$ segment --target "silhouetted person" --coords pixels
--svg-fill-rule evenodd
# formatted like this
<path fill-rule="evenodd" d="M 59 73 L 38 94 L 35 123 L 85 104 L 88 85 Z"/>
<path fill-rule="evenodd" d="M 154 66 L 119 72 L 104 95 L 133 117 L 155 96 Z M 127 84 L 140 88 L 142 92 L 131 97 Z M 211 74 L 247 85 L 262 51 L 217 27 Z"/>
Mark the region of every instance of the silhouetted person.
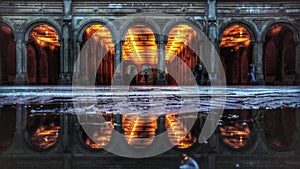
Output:
<path fill-rule="evenodd" d="M 256 72 L 257 70 L 255 65 L 253 64 L 251 64 L 250 67 L 250 84 L 256 84 L 257 82 L 256 76 Z"/>
<path fill-rule="evenodd" d="M 141 84 L 142 82 L 143 74 L 142 76 L 141 72 L 138 72 L 138 84 Z"/>
<path fill-rule="evenodd" d="M 203 67 L 201 63 L 199 61 L 195 66 L 193 73 L 195 77 L 197 84 L 200 85 L 201 83 L 202 75 Z"/>
<path fill-rule="evenodd" d="M 179 169 L 200 169 L 198 165 L 194 159 L 190 157 L 185 154 L 183 154 L 182 157 L 181 161 L 181 165 L 180 165 Z"/>
<path fill-rule="evenodd" d="M 146 71 L 144 74 L 145 83 L 147 84 L 148 80 L 148 75 Z"/>

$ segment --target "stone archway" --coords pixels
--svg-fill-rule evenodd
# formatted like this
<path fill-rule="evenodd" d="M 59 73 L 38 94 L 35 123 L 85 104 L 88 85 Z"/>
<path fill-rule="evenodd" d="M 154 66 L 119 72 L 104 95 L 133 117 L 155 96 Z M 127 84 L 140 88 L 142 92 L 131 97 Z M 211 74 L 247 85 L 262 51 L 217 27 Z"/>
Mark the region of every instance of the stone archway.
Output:
<path fill-rule="evenodd" d="M 128 29 L 125 38 L 122 48 L 122 61 L 131 63 L 137 67 L 137 73 L 136 71 L 137 79 L 137 85 L 140 85 L 149 84 L 148 78 L 149 74 L 154 75 L 152 68 L 156 66 L 158 61 L 157 54 L 157 46 L 156 42 L 155 33 L 151 28 L 146 25 L 139 23 L 137 23 Z M 144 67 L 146 65 L 152 69 L 147 70 L 148 77 L 146 79 L 145 77 L 145 73 L 144 69 L 149 69 Z M 153 80 L 154 76 L 151 76 L 152 80 L 151 81 L 152 84 L 154 84 Z M 147 79 L 147 82 L 144 80 Z"/>
<path fill-rule="evenodd" d="M 83 50 L 87 50 L 87 52 L 81 52 L 85 55 L 80 57 L 80 73 L 84 75 L 87 80 L 92 80 L 90 79 L 95 78 L 95 85 L 110 85 L 112 82 L 114 71 L 114 46 L 111 33 L 109 29 L 105 26 L 101 24 L 93 24 L 86 28 L 81 37 L 82 41 L 79 47 Z M 96 74 L 96 78 L 92 76 Z"/>
<path fill-rule="evenodd" d="M 168 83 L 170 85 L 177 85 L 178 82 L 175 81 L 175 79 L 188 83 L 193 82 L 196 78 L 197 84 L 206 84 L 206 81 L 208 81 L 208 74 L 200 60 L 196 50 L 201 50 L 198 48 L 200 45 L 198 39 L 198 33 L 193 27 L 186 24 L 178 24 L 173 27 L 170 31 L 168 35 L 168 41 L 166 45 L 166 64 Z M 187 71 L 193 72 L 195 76 L 195 79 L 186 76 Z M 179 60 L 183 61 L 187 65 L 185 66 L 179 64 Z M 197 68 L 201 63 L 201 69 Z"/>
<path fill-rule="evenodd" d="M 1 24 L 0 22 L 0 39 L 4 39 L 0 42 L 1 49 L 0 47 L 0 85 L 2 84 L 6 85 L 9 84 L 13 84 L 16 74 L 16 44 L 14 40 L 14 37 L 12 29 L 8 26 L 5 25 L 7 24 Z"/>
<path fill-rule="evenodd" d="M 60 45 L 58 39 L 58 35 L 55 29 L 51 26 L 47 24 L 39 24 L 32 29 L 29 34 L 27 48 L 27 73 L 29 84 L 36 85 L 53 85 L 58 84 L 60 64 Z"/>
<path fill-rule="evenodd" d="M 232 85 L 249 84 L 250 80 L 248 75 L 250 71 L 250 65 L 252 62 L 252 48 L 251 41 L 252 37 L 248 29 L 243 26 L 238 24 L 235 24 L 230 26 L 225 29 L 222 36 L 222 40 L 220 44 L 220 56 L 222 61 L 226 76 L 227 84 Z"/>
<path fill-rule="evenodd" d="M 288 85 L 293 84 L 296 74 L 296 48 L 297 44 L 296 44 L 293 31 L 289 27 L 284 24 L 275 24 L 269 28 L 267 32 L 265 37 L 264 50 L 264 68 L 265 80 L 266 84 L 279 85 Z"/>

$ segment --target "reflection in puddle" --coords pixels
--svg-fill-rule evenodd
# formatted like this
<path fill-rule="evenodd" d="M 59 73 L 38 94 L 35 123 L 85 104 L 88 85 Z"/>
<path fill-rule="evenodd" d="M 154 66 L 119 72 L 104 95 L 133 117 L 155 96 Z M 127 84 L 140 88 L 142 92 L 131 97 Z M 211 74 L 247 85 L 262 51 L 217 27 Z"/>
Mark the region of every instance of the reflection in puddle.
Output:
<path fill-rule="evenodd" d="M 296 109 L 277 109 L 273 110 L 266 110 L 264 113 L 264 119 L 266 138 L 269 144 L 275 148 L 280 149 L 284 149 L 289 147 L 294 142 L 295 136 L 294 132 L 295 133 L 297 129 L 296 124 Z"/>
<path fill-rule="evenodd" d="M 179 148 L 187 148 L 193 145 L 196 141 L 197 140 L 195 136 L 190 132 L 188 132 L 186 126 L 180 118 L 184 117 L 186 115 L 181 115 L 181 117 L 178 116 L 178 114 L 167 114 L 166 117 L 166 127 L 168 132 L 168 136 L 171 143 Z"/>
<path fill-rule="evenodd" d="M 157 116 L 150 116 L 130 115 L 123 115 L 122 125 L 124 130 L 124 134 L 129 145 L 132 145 L 137 148 L 142 148 L 147 146 L 151 144 L 155 136 L 155 132 L 157 128 Z"/>
<path fill-rule="evenodd" d="M 114 126 L 113 124 L 114 118 L 113 114 L 109 114 L 103 113 L 100 115 L 97 116 L 102 116 L 104 118 L 105 122 L 102 120 L 98 120 L 98 122 L 89 125 L 93 125 L 91 126 L 84 126 L 93 128 L 93 133 L 91 137 L 93 138 L 90 138 L 83 130 L 82 135 L 82 137 L 85 142 L 85 144 L 91 148 L 97 149 L 101 148 L 109 143 L 111 138 L 112 133 Z M 95 118 L 98 119 L 97 117 Z M 99 123 L 100 122 L 102 123 Z"/>
<path fill-rule="evenodd" d="M 9 147 L 11 145 L 13 138 L 15 130 L 16 118 L 16 112 L 15 108 L 7 106 L 3 106 L 5 107 L 0 108 L 0 149 Z"/>
<path fill-rule="evenodd" d="M 38 108 L 40 113 L 28 114 L 27 121 L 27 128 L 29 139 L 32 145 L 33 145 L 38 148 L 44 149 L 52 147 L 57 141 L 59 133 L 60 125 L 60 117 L 61 116 L 56 113 L 42 113 L 43 109 L 47 110 L 47 106 L 44 108 Z"/>
<path fill-rule="evenodd" d="M 250 123 L 249 121 L 251 117 L 251 115 L 248 110 L 225 110 L 222 119 L 220 123 L 219 129 L 221 133 L 224 143 L 232 148 L 237 149 L 241 148 L 247 145 L 251 139 L 251 134 Z"/>

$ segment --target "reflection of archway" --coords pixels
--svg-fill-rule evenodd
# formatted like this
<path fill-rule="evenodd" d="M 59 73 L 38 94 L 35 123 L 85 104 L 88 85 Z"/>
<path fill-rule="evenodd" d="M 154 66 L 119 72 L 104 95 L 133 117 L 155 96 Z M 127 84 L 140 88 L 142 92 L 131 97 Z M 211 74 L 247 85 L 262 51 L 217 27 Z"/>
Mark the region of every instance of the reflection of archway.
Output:
<path fill-rule="evenodd" d="M 93 76 L 97 70 L 95 82 L 96 85 L 109 85 L 111 84 L 114 71 L 114 46 L 112 42 L 112 38 L 111 33 L 108 28 L 100 24 L 94 24 L 89 27 L 84 31 L 82 39 L 81 48 L 88 43 L 87 48 L 88 51 L 86 56 L 80 57 L 81 61 L 81 66 L 84 68 L 80 70 L 83 71 L 87 74 L 87 80 L 92 80 L 89 78 L 95 78 Z"/>
<path fill-rule="evenodd" d="M 11 28 L 5 25 L 2 25 L 0 22 L 0 39 L 2 39 L 0 42 L 0 84 L 12 84 L 15 78 L 16 72 L 16 44 L 14 40 L 14 36 L 12 31 Z"/>
<path fill-rule="evenodd" d="M 175 79 L 179 80 L 183 82 L 190 82 L 195 80 L 190 77 L 186 76 L 188 70 L 189 71 L 194 71 L 195 68 L 197 64 L 197 62 L 200 62 L 199 57 L 191 47 L 195 49 L 199 46 L 197 38 L 197 32 L 191 27 L 187 25 L 178 25 L 171 29 L 168 36 L 168 42 L 166 46 L 166 64 L 168 76 L 168 84 L 171 85 L 176 85 L 178 82 L 175 81 Z M 189 69 L 189 70 L 183 65 L 177 61 L 181 60 L 186 64 Z M 200 74 L 201 77 L 205 74 L 203 70 Z"/>
<path fill-rule="evenodd" d="M 15 130 L 16 118 L 16 110 L 13 108 L 9 106 L 4 106 L 0 108 L 0 149 L 5 148 L 7 148 L 13 142 L 13 138 Z"/>
<path fill-rule="evenodd" d="M 266 35 L 265 39 L 264 48 L 264 64 L 265 82 L 268 84 L 292 84 L 295 78 L 296 70 L 296 44 L 294 39 L 294 35 L 292 30 L 286 26 L 281 24 L 276 24 L 271 27 Z"/>
<path fill-rule="evenodd" d="M 245 27 L 236 24 L 229 27 L 223 32 L 222 40 L 220 44 L 220 55 L 226 75 L 227 83 L 230 84 L 247 84 L 249 81 L 249 75 L 248 77 L 249 70 L 249 66 L 252 62 L 252 54 L 251 37 L 249 31 Z"/>
<path fill-rule="evenodd" d="M 222 119 L 220 121 L 219 130 L 221 135 L 221 139 L 223 143 L 227 146 L 232 149 L 241 149 L 246 147 L 253 139 L 252 127 L 251 116 L 252 116 L 250 111 L 248 110 L 226 110 L 223 115 Z"/>
<path fill-rule="evenodd" d="M 46 24 L 42 24 L 33 28 L 30 32 L 27 47 L 27 72 L 29 84 L 57 84 L 59 76 L 59 66 L 60 45 L 58 41 L 58 35 L 54 28 Z"/>
<path fill-rule="evenodd" d="M 146 26 L 141 24 L 137 24 L 130 28 L 127 32 L 125 38 L 124 45 L 123 43 L 122 60 L 125 62 L 130 62 L 137 67 L 137 74 L 136 80 L 137 78 L 137 84 L 154 84 L 155 82 L 155 74 L 153 69 L 153 66 L 157 64 L 157 46 L 155 42 L 155 36 L 153 32 L 150 28 Z M 145 72 L 147 72 L 147 75 L 145 75 Z M 147 78 L 147 83 L 146 81 Z"/>
<path fill-rule="evenodd" d="M 295 140 L 295 134 L 297 130 L 296 121 L 296 109 L 289 109 L 285 108 L 287 109 L 282 109 L 266 110 L 264 113 L 264 123 L 266 140 L 267 140 L 271 147 L 282 150 L 289 148 L 294 142 Z"/>

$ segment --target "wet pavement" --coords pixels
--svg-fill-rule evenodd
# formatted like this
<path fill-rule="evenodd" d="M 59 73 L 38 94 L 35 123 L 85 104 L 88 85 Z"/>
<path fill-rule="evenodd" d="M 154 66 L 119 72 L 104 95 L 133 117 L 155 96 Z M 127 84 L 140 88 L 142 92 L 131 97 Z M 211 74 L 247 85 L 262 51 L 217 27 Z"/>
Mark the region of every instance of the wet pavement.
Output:
<path fill-rule="evenodd" d="M 218 87 L 195 86 L 187 87 L 170 87 L 164 86 L 158 87 L 148 86 L 136 86 L 112 88 L 110 87 L 83 87 L 61 86 L 57 87 L 49 86 L 0 86 L 0 106 L 6 105 L 23 104 L 63 104 L 68 105 L 61 109 L 55 111 L 62 112 L 73 112 L 73 106 L 83 108 L 84 110 L 117 113 L 126 113 L 126 110 L 132 113 L 141 113 L 162 114 L 170 112 L 194 112 L 198 111 L 207 112 L 212 109 L 274 109 L 283 107 L 290 108 L 300 108 L 300 86 L 240 86 Z"/>

